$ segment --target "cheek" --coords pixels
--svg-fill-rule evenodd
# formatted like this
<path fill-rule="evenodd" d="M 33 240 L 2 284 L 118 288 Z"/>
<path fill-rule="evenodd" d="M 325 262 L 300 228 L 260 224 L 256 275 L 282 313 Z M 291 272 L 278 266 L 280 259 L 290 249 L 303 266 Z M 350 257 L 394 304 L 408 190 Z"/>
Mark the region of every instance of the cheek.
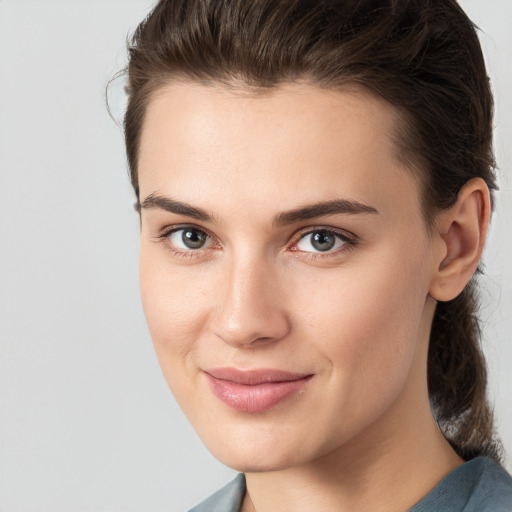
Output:
<path fill-rule="evenodd" d="M 155 348 L 156 353 L 166 378 L 172 373 L 177 372 L 190 365 L 196 345 L 207 317 L 207 311 L 206 306 L 208 290 L 208 285 L 203 276 L 198 276 L 197 271 L 193 274 L 185 269 L 173 267 L 163 258 L 155 257 L 141 247 L 140 266 L 140 283 L 142 303 L 148 326 Z"/>
<path fill-rule="evenodd" d="M 375 397 L 383 398 L 384 391 L 390 398 L 399 391 L 407 378 L 421 337 L 427 290 L 426 281 L 422 272 L 421 255 L 414 261 L 409 261 L 406 267 L 400 264 L 395 254 L 382 254 L 370 264 L 365 261 L 344 270 L 338 269 L 334 275 L 315 279 L 302 295 L 303 309 L 308 311 L 307 319 L 303 325 L 307 333 L 304 338 L 314 340 L 315 350 L 328 360 L 331 367 L 331 378 L 336 381 L 335 389 L 344 391 L 335 399 L 354 401 L 353 407 L 364 406 L 363 402 L 367 397 L 370 402 Z"/>

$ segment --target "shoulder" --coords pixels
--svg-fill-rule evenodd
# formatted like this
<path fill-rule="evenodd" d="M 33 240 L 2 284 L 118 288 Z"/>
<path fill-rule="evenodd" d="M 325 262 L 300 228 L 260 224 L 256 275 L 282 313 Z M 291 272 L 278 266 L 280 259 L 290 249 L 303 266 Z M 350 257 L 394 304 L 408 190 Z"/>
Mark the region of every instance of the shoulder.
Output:
<path fill-rule="evenodd" d="M 214 494 L 190 510 L 189 512 L 239 512 L 241 509 L 245 493 L 245 478 L 243 474 L 239 474 L 236 478 L 229 483 Z"/>
<path fill-rule="evenodd" d="M 498 463 L 491 459 L 484 457 L 478 457 L 460 466 L 448 475 L 426 496 L 408 512 L 467 512 L 512 512 L 512 478 Z M 188 512 L 240 512 L 245 493 L 245 478 L 243 474 L 239 474 L 236 478 L 200 504 L 193 508 Z"/>
<path fill-rule="evenodd" d="M 488 457 L 478 457 L 461 465 L 448 475 L 426 496 L 409 511 L 412 512 L 425 512 L 433 510 L 439 511 L 462 512 L 512 512 L 512 478 L 498 463 Z"/>

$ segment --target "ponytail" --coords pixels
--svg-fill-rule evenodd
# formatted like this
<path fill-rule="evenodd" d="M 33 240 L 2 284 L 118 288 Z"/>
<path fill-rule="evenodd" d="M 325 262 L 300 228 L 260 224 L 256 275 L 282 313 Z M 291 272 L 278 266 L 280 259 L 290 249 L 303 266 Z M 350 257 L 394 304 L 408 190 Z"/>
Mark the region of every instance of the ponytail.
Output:
<path fill-rule="evenodd" d="M 467 460 L 480 455 L 485 455 L 501 461 L 501 446 L 495 435 L 493 424 L 493 412 L 486 396 L 487 373 L 485 361 L 480 344 L 481 332 L 477 314 L 478 302 L 474 277 L 461 294 L 451 301 L 438 303 L 432 326 L 428 357 L 428 381 L 429 393 L 434 414 L 443 433 L 460 457 Z"/>

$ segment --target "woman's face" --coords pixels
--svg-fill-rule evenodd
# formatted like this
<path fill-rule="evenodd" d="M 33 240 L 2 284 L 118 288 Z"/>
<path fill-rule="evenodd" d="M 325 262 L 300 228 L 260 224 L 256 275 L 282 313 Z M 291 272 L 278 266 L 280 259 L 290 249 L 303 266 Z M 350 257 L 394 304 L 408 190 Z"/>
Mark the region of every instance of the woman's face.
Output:
<path fill-rule="evenodd" d="M 225 464 L 243 471 L 278 469 L 301 464 L 364 442 L 368 449 L 373 440 L 396 437 L 418 405 L 426 402 L 425 353 L 435 302 L 428 296 L 433 267 L 432 247 L 422 219 L 418 188 L 411 174 L 399 165 L 392 140 L 397 115 L 390 105 L 364 91 L 330 92 L 306 85 L 285 85 L 264 95 L 191 84 L 173 84 L 158 93 L 150 103 L 142 134 L 139 164 L 141 211 L 140 279 L 145 314 L 163 373 L 180 406 L 211 452 Z"/>

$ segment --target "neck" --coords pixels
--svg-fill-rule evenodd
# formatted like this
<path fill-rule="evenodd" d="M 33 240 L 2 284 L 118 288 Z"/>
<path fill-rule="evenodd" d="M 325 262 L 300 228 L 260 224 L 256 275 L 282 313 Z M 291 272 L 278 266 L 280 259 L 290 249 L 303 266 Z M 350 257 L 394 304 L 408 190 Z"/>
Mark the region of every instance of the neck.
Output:
<path fill-rule="evenodd" d="M 463 462 L 447 442 L 431 417 L 424 419 L 424 424 L 413 430 L 404 429 L 398 437 L 401 441 L 400 447 L 396 447 L 382 439 L 376 440 L 371 429 L 342 449 L 330 453 L 308 464 L 269 473 L 247 473 L 246 478 L 248 491 L 242 512 L 283 512 L 291 510 L 295 512 L 307 512 L 317 510 L 337 512 L 375 510 L 394 512 L 409 509 L 431 490 L 441 479 Z"/>

